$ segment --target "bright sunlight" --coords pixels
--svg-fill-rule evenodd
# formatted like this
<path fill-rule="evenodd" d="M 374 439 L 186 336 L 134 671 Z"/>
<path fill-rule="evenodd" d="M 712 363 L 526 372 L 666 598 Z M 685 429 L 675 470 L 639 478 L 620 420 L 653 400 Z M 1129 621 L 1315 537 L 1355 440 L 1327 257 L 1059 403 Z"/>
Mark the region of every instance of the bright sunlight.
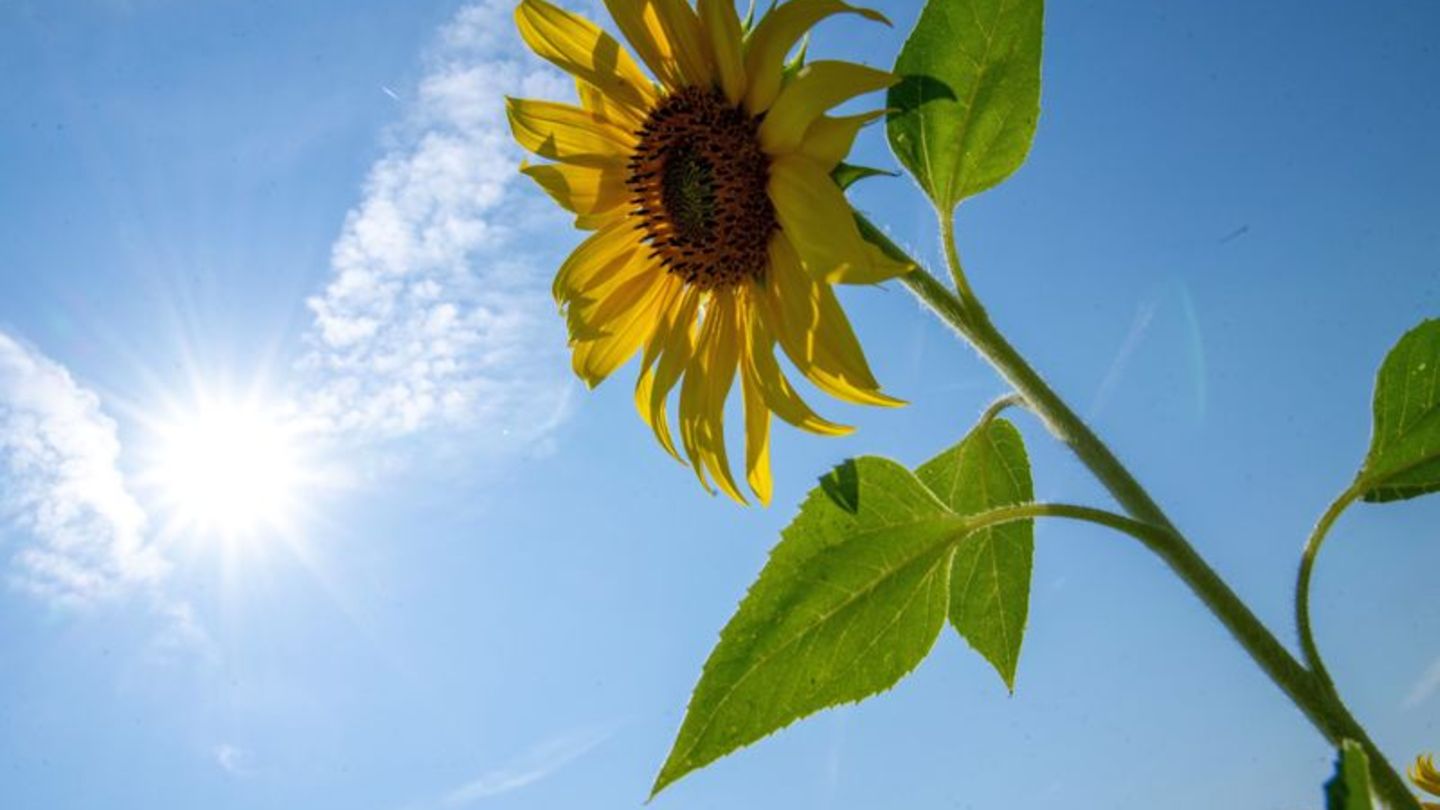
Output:
<path fill-rule="evenodd" d="M 278 409 L 256 402 L 202 402 L 192 411 L 156 428 L 155 462 L 148 476 L 166 507 L 174 530 L 232 539 L 291 530 L 309 476 L 298 433 Z"/>

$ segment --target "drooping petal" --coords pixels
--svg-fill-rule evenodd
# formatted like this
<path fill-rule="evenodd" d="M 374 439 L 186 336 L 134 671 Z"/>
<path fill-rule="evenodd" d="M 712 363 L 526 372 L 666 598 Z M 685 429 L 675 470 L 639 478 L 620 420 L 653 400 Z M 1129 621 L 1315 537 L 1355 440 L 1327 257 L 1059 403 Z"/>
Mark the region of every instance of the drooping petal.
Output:
<path fill-rule="evenodd" d="M 655 433 L 655 440 L 681 464 L 686 463 L 675 450 L 675 442 L 670 437 L 670 419 L 665 412 L 665 403 L 690 358 L 690 353 L 694 343 L 694 326 L 700 295 L 697 291 L 678 282 L 672 286 L 667 299 L 661 306 L 661 323 L 646 343 L 639 370 L 639 379 L 635 379 L 635 409 Z"/>
<path fill-rule="evenodd" d="M 795 79 L 783 89 L 767 113 L 759 129 L 760 144 L 768 154 L 781 155 L 797 151 L 809 127 L 826 111 L 856 96 L 890 87 L 899 80 L 894 74 L 854 63 L 839 61 L 816 61 L 803 68 Z"/>
<path fill-rule="evenodd" d="M 761 298 L 765 305 L 760 308 L 767 325 L 798 370 L 820 389 L 833 396 L 854 403 L 894 407 L 905 404 L 881 392 L 845 314 L 829 285 L 813 280 L 800 264 L 799 256 L 781 233 L 770 241 L 770 271 L 766 278 L 769 295 Z"/>
<path fill-rule="evenodd" d="M 721 490 L 741 503 L 745 502 L 731 474 L 724 439 L 723 422 L 725 401 L 732 386 L 738 360 L 740 339 L 736 322 L 734 293 L 729 290 L 711 292 L 696 350 L 681 382 L 680 421 L 682 443 L 703 486 L 710 490 L 707 472 Z"/>
<path fill-rule="evenodd" d="M 746 361 L 755 377 L 755 383 L 766 405 L 782 419 L 795 427 L 822 435 L 838 436 L 851 434 L 854 428 L 832 422 L 816 414 L 792 387 L 782 371 L 774 355 L 775 338 L 770 332 L 760 309 L 753 309 L 747 318 L 748 336 Z M 752 307 L 775 307 L 774 301 L 756 301 L 752 303 Z M 768 296 L 771 292 L 758 286 L 751 290 L 755 296 Z"/>
<path fill-rule="evenodd" d="M 593 389 L 637 352 L 659 323 L 659 306 L 664 296 L 652 292 L 613 320 L 602 337 L 577 343 L 573 348 L 572 365 L 575 372 Z"/>
<path fill-rule="evenodd" d="M 768 506 L 773 493 L 773 479 L 770 460 L 770 410 L 766 403 L 759 380 L 752 363 L 746 353 L 741 356 L 741 377 L 745 430 L 745 446 L 747 482 L 759 501 Z M 748 319 L 759 319 L 758 313 L 748 313 L 742 316 Z"/>
<path fill-rule="evenodd" d="M 665 325 L 656 332 L 647 348 L 635 396 L 637 409 L 642 417 L 651 425 L 657 439 L 670 455 L 684 463 L 674 446 L 670 432 L 666 404 L 669 393 L 680 379 L 693 354 L 695 341 L 695 325 L 701 294 L 698 290 L 681 285 L 674 299 L 667 307 L 668 319 Z M 650 367 L 655 362 L 653 374 Z"/>
<path fill-rule="evenodd" d="M 1409 776 L 1416 786 L 1434 796 L 1440 797 L 1440 770 L 1435 766 L 1432 755 L 1426 754 L 1418 757 L 1409 769 Z"/>
<path fill-rule="evenodd" d="M 602 91 L 606 96 L 642 114 L 654 104 L 655 95 L 648 80 L 629 54 L 616 40 L 586 18 L 559 8 L 543 0 L 523 0 L 516 10 L 516 22 L 523 39 L 538 55 Z"/>
<path fill-rule="evenodd" d="M 769 192 L 781 227 L 797 251 L 804 268 L 815 279 L 829 283 L 877 283 L 910 271 L 912 266 L 888 258 L 863 239 L 854 218 L 854 214 L 843 192 L 819 163 L 804 155 L 796 154 L 776 159 L 771 166 Z"/>
<path fill-rule="evenodd" d="M 748 83 L 745 102 L 748 110 L 757 115 L 769 109 L 781 91 L 782 73 L 785 57 L 807 30 L 826 17 L 840 13 L 855 13 L 875 21 L 888 24 L 888 20 L 878 12 L 851 6 L 837 0 L 790 0 L 774 8 L 760 20 L 748 40 L 745 57 L 745 72 Z"/>
<path fill-rule="evenodd" d="M 613 324 L 627 317 L 635 308 L 647 305 L 652 297 L 663 293 L 669 288 L 665 283 L 669 277 L 661 267 L 638 252 L 615 277 L 588 294 L 585 298 L 571 300 L 566 307 L 567 329 L 572 340 L 592 340 L 611 334 Z"/>
<path fill-rule="evenodd" d="M 581 108 L 552 102 L 507 98 L 506 111 L 516 140 L 525 148 L 544 158 L 582 166 L 603 167 L 626 159 L 636 143 L 632 134 L 598 118 L 592 113 Z"/>
<path fill-rule="evenodd" d="M 624 204 L 628 196 L 623 165 L 617 162 L 610 165 L 597 167 L 562 164 L 522 165 L 521 172 L 533 179 L 558 203 L 567 210 L 582 215 L 592 215 L 616 209 Z"/>
<path fill-rule="evenodd" d="M 893 258 L 868 240 L 864 243 L 868 262 L 868 273 L 859 271 L 843 274 L 837 279 L 837 283 L 854 284 L 875 284 L 910 273 L 917 268 L 911 263 Z"/>
<path fill-rule="evenodd" d="M 883 109 L 856 115 L 838 117 L 820 116 L 808 127 L 799 148 L 799 153 L 811 158 L 827 171 L 833 170 L 849 153 L 860 130 L 868 123 L 883 115 Z"/>
<path fill-rule="evenodd" d="M 552 295 L 558 304 L 581 297 L 622 270 L 640 247 L 639 234 L 628 221 L 621 220 L 604 227 L 583 241 L 562 264 L 552 284 Z"/>
<path fill-rule="evenodd" d="M 744 96 L 745 84 L 742 28 L 733 0 L 698 0 L 697 9 L 711 48 L 715 69 L 721 89 L 732 104 L 738 104 Z"/>

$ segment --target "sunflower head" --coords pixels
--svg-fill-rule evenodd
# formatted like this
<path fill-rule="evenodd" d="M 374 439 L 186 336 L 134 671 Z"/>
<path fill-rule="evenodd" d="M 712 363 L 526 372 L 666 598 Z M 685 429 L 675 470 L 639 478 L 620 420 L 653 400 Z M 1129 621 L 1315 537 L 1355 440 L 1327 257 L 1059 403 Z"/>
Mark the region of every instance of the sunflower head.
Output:
<path fill-rule="evenodd" d="M 750 25 L 742 25 L 732 0 L 605 0 L 614 22 L 638 57 L 589 20 L 541 0 L 522 0 L 515 15 L 521 35 L 534 52 L 575 76 L 579 104 L 509 99 L 507 113 L 519 144 L 548 162 L 521 168 L 591 233 L 557 271 L 553 291 L 568 324 L 575 372 L 593 387 L 638 353 L 641 357 L 635 405 L 667 452 L 690 463 L 702 485 L 744 500 L 731 473 L 724 435 L 725 404 L 738 378 L 743 402 L 747 482 L 762 503 L 770 498 L 769 431 L 771 413 L 802 429 L 832 436 L 851 431 L 812 412 L 780 369 L 775 347 L 819 390 L 848 402 L 887 406 L 901 404 L 881 392 L 831 286 L 838 283 L 875 283 L 913 269 L 887 257 L 861 237 L 852 210 L 830 174 L 849 151 L 860 129 L 880 112 L 834 118 L 825 113 L 845 100 L 893 85 L 892 74 L 844 61 L 819 61 L 799 68 L 785 59 L 812 26 L 830 16 L 849 13 L 884 22 L 879 14 L 834 0 L 787 0 Z M 673 440 L 667 407 L 677 386 L 682 457 Z"/>

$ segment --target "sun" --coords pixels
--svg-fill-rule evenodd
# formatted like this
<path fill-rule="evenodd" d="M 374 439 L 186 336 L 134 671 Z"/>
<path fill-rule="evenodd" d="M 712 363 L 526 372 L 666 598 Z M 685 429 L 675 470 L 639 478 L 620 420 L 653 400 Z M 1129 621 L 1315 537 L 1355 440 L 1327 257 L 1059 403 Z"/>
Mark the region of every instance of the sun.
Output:
<path fill-rule="evenodd" d="M 218 401 L 204 397 L 191 408 L 155 426 L 154 459 L 146 477 L 166 511 L 171 531 L 233 540 L 292 531 L 313 477 L 308 468 L 303 435 L 282 408 L 256 400 Z"/>

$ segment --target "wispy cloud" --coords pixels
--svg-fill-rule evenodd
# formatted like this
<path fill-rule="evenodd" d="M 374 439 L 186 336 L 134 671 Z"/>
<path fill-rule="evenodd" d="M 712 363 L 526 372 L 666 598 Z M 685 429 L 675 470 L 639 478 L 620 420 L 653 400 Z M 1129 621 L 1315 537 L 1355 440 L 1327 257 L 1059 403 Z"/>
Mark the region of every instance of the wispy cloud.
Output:
<path fill-rule="evenodd" d="M 447 793 L 440 804 L 445 807 L 460 807 L 522 788 L 544 779 L 603 743 L 613 736 L 613 731 L 603 731 L 590 729 L 570 732 L 547 740 L 533 747 L 514 759 Z"/>
<path fill-rule="evenodd" d="M 1402 704 L 1405 709 L 1413 709 L 1417 708 L 1440 691 L 1440 658 L 1436 658 L 1430 665 L 1417 679 L 1406 696 Z"/>
<path fill-rule="evenodd" d="M 121 450 L 115 422 L 103 411 L 100 397 L 77 382 L 64 367 L 5 333 L 0 331 L 0 538 L 11 554 L 8 578 L 12 584 L 55 608 L 86 609 L 120 598 L 137 598 L 161 624 L 152 641 L 152 652 L 167 655 L 174 651 L 211 657 L 214 645 L 187 602 L 174 598 L 163 586 L 171 565 L 149 538 L 147 514 L 131 494 L 118 465 Z"/>
<path fill-rule="evenodd" d="M 564 416 L 569 385 L 560 332 L 544 282 L 558 259 L 535 235 L 566 226 L 523 185 L 517 169 L 522 157 L 509 134 L 503 111 L 505 93 L 547 96 L 568 91 L 556 72 L 520 54 L 513 30 L 511 0 L 483 0 L 465 8 L 441 31 L 406 117 L 389 135 L 390 149 L 369 171 L 362 200 L 350 211 L 332 251 L 331 276 L 323 291 L 307 301 L 314 317 L 303 367 L 315 379 L 308 408 L 321 430 L 371 439 L 401 436 L 434 427 L 473 428 L 523 441 L 544 437 Z"/>
<path fill-rule="evenodd" d="M 571 388 L 562 325 L 548 296 L 548 281 L 569 240 L 569 225 L 517 174 L 521 156 L 504 121 L 504 93 L 553 98 L 572 91 L 558 72 L 522 52 L 513 29 L 513 0 L 480 0 L 467 6 L 439 31 L 418 86 L 392 94 L 401 100 L 405 117 L 386 134 L 386 152 L 369 170 L 360 200 L 349 213 L 332 249 L 328 283 L 307 302 L 314 318 L 298 352 L 303 357 L 292 390 L 305 391 L 293 408 L 302 430 L 368 444 L 440 429 L 458 429 L 532 448 L 564 421 Z M 82 605 L 120 594 L 141 594 L 165 623 L 161 644 L 183 646 L 205 637 L 188 604 L 165 597 L 162 585 L 170 566 L 152 541 L 150 522 L 120 473 L 117 429 L 96 394 L 76 382 L 64 367 L 0 332 L 0 528 L 16 585 L 55 604 Z"/>
<path fill-rule="evenodd" d="M 7 523 L 23 538 L 13 556 L 12 580 L 23 589 L 52 602 L 72 606 L 86 605 L 135 587 L 154 585 L 168 569 L 163 559 L 145 539 L 146 515 L 127 489 L 117 465 L 120 449 L 115 423 L 102 411 L 98 396 L 75 381 L 65 368 L 7 335 L 0 332 L 0 479 L 0 508 Z"/>

